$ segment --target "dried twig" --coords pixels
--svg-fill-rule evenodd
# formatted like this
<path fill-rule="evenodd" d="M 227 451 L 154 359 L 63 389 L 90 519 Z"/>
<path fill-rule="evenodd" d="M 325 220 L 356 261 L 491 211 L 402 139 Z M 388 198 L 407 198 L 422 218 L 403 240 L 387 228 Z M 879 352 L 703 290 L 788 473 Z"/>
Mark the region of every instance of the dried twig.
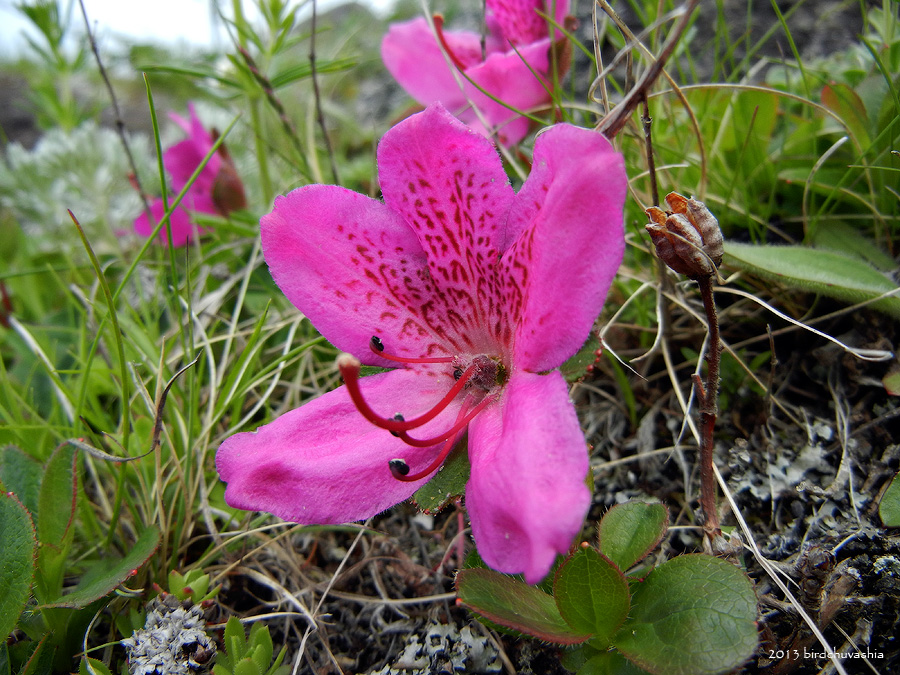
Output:
<path fill-rule="evenodd" d="M 134 158 L 125 131 L 125 126 L 114 90 L 100 56 L 99 51 L 90 23 L 83 0 L 79 0 L 80 6 L 92 52 L 95 58 L 101 76 L 109 93 L 115 117 L 115 127 L 127 157 L 133 178 L 131 182 L 142 202 L 144 210 L 151 222 L 154 222 L 147 197 L 142 187 Z"/>
<path fill-rule="evenodd" d="M 316 0 L 312 0 L 312 9 L 310 47 L 309 59 L 310 65 L 310 70 L 316 109 L 317 121 L 320 127 L 328 156 L 331 170 L 335 183 L 340 184 L 338 173 L 333 150 L 327 130 L 321 103 L 321 96 L 317 76 L 316 66 L 315 43 L 317 28 L 317 11 Z"/>

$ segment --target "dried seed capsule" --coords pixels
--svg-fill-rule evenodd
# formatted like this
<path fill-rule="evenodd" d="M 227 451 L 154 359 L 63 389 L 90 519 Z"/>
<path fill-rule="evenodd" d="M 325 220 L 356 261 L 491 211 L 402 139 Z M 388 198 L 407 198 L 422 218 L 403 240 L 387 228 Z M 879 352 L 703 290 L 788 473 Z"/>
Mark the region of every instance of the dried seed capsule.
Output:
<path fill-rule="evenodd" d="M 722 234 L 716 219 L 703 203 L 673 192 L 665 198 L 670 211 L 664 211 L 657 207 L 650 207 L 645 211 L 652 222 L 646 226 L 656 249 L 658 257 L 672 269 L 693 279 L 713 275 L 717 266 L 721 263 L 724 251 Z"/>

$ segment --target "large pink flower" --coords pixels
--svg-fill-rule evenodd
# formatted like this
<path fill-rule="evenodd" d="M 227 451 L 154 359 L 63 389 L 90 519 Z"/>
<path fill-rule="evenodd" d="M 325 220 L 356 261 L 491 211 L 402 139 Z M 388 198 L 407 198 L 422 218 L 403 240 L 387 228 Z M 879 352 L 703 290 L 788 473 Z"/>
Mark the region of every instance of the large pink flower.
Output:
<path fill-rule="evenodd" d="M 194 236 L 202 234 L 203 230 L 194 224 L 193 213 L 202 213 L 224 215 L 246 205 L 243 187 L 224 145 L 220 145 L 218 152 L 212 155 L 189 189 L 182 201 L 170 217 L 173 246 L 182 246 L 190 242 Z M 163 164 L 171 179 L 173 189 L 178 192 L 184 189 L 194 172 L 214 146 L 216 139 L 203 125 L 196 113 L 193 103 L 189 103 L 190 121 L 171 113 L 169 117 L 182 128 L 187 135 L 186 139 L 167 149 L 163 156 Z M 135 231 L 142 236 L 149 236 L 165 212 L 161 198 L 151 203 L 152 224 L 145 213 L 139 214 L 134 223 Z M 158 236 L 160 243 L 168 243 L 167 229 L 161 229 Z"/>
<path fill-rule="evenodd" d="M 442 31 L 440 17 L 435 22 L 436 36 L 424 18 L 393 24 L 382 42 L 382 58 L 388 70 L 412 98 L 425 105 L 438 101 L 482 134 L 489 135 L 495 130 L 503 145 L 517 144 L 528 133 L 529 121 L 509 108 L 525 111 L 549 102 L 552 85 L 550 48 L 551 44 L 549 24 L 537 11 L 553 17 L 561 25 L 568 11 L 568 0 L 486 0 L 488 33 L 483 54 L 480 35 L 467 31 Z M 448 66 L 443 51 L 447 52 L 459 74 L 455 74 Z M 483 93 L 479 88 L 506 104 L 499 103 Z"/>
<path fill-rule="evenodd" d="M 272 275 L 285 294 L 334 345 L 346 352 L 338 361 L 346 384 L 256 430 L 229 437 L 218 450 L 217 467 L 227 486 L 226 501 L 234 507 L 266 511 L 300 523 L 338 523 L 368 518 L 407 498 L 432 477 L 457 438 L 467 427 L 471 476 L 464 495 L 478 549 L 490 567 L 537 582 L 546 574 L 557 554 L 565 552 L 580 529 L 589 505 L 587 448 L 559 366 L 584 344 L 623 255 L 623 206 L 627 184 L 622 159 L 602 135 L 562 123 L 537 136 L 531 175 L 516 195 L 490 142 L 435 105 L 391 128 L 377 148 L 383 203 L 337 186 L 305 186 L 277 199 L 273 212 L 261 218 L 263 250 Z M 359 362 L 395 370 L 358 379 Z"/>

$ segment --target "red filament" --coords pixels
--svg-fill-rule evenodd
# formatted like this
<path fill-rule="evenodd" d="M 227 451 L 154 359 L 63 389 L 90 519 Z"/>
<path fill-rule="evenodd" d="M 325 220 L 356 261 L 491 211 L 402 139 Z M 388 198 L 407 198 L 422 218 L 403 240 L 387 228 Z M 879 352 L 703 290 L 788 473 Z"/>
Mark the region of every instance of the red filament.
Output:
<path fill-rule="evenodd" d="M 437 38 L 439 42 L 449 57 L 452 62 L 460 71 L 464 71 L 466 67 L 454 53 L 447 42 L 443 32 L 443 24 L 444 20 L 442 15 L 438 14 L 433 14 L 433 21 Z"/>
<path fill-rule="evenodd" d="M 384 351 L 384 345 L 380 338 L 376 336 L 372 336 L 370 343 L 370 348 L 374 354 L 380 357 L 394 362 L 414 364 L 419 363 L 450 363 L 454 360 L 452 356 L 438 357 L 403 357 L 386 353 Z"/>
<path fill-rule="evenodd" d="M 398 431 L 397 436 L 406 443 L 414 447 L 429 447 L 437 444 L 446 439 L 452 440 L 456 434 L 463 430 L 469 423 L 476 416 L 492 401 L 494 400 L 495 396 L 489 395 L 483 398 L 474 408 L 465 415 L 461 412 L 455 424 L 450 430 L 430 439 L 416 439 L 409 436 L 406 431 Z"/>
<path fill-rule="evenodd" d="M 404 432 L 421 426 L 437 417 L 453 400 L 465 386 L 476 370 L 476 365 L 471 365 L 454 384 L 445 396 L 432 408 L 418 417 L 411 420 L 402 420 L 386 418 L 378 414 L 372 409 L 364 398 L 359 385 L 360 362 L 353 356 L 345 353 L 338 356 L 337 363 L 349 395 L 355 406 L 364 417 L 378 427 L 394 432 Z M 437 442 L 444 439 L 446 435 L 440 438 Z"/>
<path fill-rule="evenodd" d="M 440 467 L 453 449 L 458 434 L 472 418 L 467 414 L 468 406 L 468 398 L 464 402 L 457 417 L 454 427 L 450 430 L 442 448 L 433 461 L 425 468 L 413 474 L 409 473 L 409 465 L 402 459 L 394 459 L 389 462 L 389 469 L 395 479 L 406 482 L 414 482 L 426 477 Z M 401 432 L 402 437 L 406 436 L 405 432 Z M 480 409 L 480 404 L 475 409 Z"/>

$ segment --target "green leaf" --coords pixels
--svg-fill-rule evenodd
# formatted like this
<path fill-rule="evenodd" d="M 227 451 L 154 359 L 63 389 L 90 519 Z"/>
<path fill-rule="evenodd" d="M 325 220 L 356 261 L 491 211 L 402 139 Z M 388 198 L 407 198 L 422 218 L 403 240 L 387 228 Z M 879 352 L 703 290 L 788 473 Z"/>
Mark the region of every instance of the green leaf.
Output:
<path fill-rule="evenodd" d="M 573 630 L 562 617 L 552 596 L 521 581 L 489 569 L 467 569 L 459 572 L 456 579 L 457 591 L 462 604 L 499 625 L 551 642 L 562 644 L 575 644 L 585 641 L 591 635 Z"/>
<path fill-rule="evenodd" d="M 868 149 L 871 143 L 868 129 L 869 123 L 866 108 L 857 93 L 847 85 L 842 83 L 832 83 L 824 86 L 821 95 L 821 99 L 824 105 L 838 116 L 846 126 L 850 134 L 854 139 L 858 147 L 864 151 Z"/>
<path fill-rule="evenodd" d="M 113 675 L 106 664 L 99 660 L 88 657 L 81 658 L 79 665 L 79 675 Z"/>
<path fill-rule="evenodd" d="M 900 473 L 898 473 L 882 496 L 879 506 L 879 514 L 883 523 L 887 527 L 900 527 L 900 477 Z"/>
<path fill-rule="evenodd" d="M 592 634 L 592 639 L 608 642 L 625 620 L 630 607 L 630 595 L 627 581 L 621 569 L 593 548 L 587 547 L 578 550 L 569 557 L 557 571 L 554 584 L 554 597 L 561 615 L 576 632 Z"/>
<path fill-rule="evenodd" d="M 37 517 L 38 511 L 40 484 L 43 473 L 41 464 L 14 445 L 0 449 L 0 485 L 4 490 L 14 492 L 25 507 L 29 511 L 33 519 Z"/>
<path fill-rule="evenodd" d="M 602 350 L 602 345 L 598 337 L 592 332 L 588 339 L 580 349 L 560 366 L 560 370 L 567 382 L 572 383 L 580 380 L 586 375 L 588 367 L 594 364 L 598 356 L 598 351 Z"/>
<path fill-rule="evenodd" d="M 829 250 L 844 254 L 868 262 L 882 272 L 889 273 L 896 269 L 896 264 L 892 257 L 867 236 L 864 230 L 858 227 L 854 227 L 845 222 L 828 220 L 818 223 L 810 235 L 810 241 L 816 248 Z"/>
<path fill-rule="evenodd" d="M 836 252 L 800 246 L 760 246 L 725 242 L 725 260 L 728 265 L 751 272 L 764 279 L 781 282 L 787 286 L 809 292 L 818 293 L 849 303 L 857 303 L 877 297 L 887 292 L 896 291 L 897 285 L 866 262 Z M 900 318 L 900 297 L 894 296 L 874 302 L 870 306 L 896 318 Z"/>
<path fill-rule="evenodd" d="M 243 658 L 235 664 L 233 671 L 233 675 L 263 675 L 263 672 L 259 670 L 256 663 L 250 658 Z"/>
<path fill-rule="evenodd" d="M 630 662 L 621 654 L 614 651 L 596 655 L 590 659 L 577 671 L 577 675 L 649 675 L 647 671 Z"/>
<path fill-rule="evenodd" d="M 602 518 L 599 528 L 599 547 L 601 552 L 622 570 L 626 571 L 643 558 L 659 544 L 668 527 L 668 511 L 664 505 L 657 503 L 647 503 L 634 501 L 613 506 Z"/>
<path fill-rule="evenodd" d="M 41 544 L 57 547 L 62 547 L 74 517 L 76 501 L 77 475 L 75 470 L 76 462 L 75 448 L 67 444 L 63 444 L 55 450 L 47 462 L 40 488 L 37 521 L 38 538 Z"/>
<path fill-rule="evenodd" d="M 659 675 L 711 675 L 734 670 L 754 653 L 757 642 L 757 608 L 756 597 L 750 581 L 740 569 L 726 561 L 702 554 L 680 555 L 659 566 L 642 582 L 633 585 L 631 614 L 614 638 L 613 643 L 627 658 L 643 668 Z"/>
<path fill-rule="evenodd" d="M 151 557 L 159 545 L 160 533 L 156 526 L 150 526 L 142 534 L 123 558 L 116 560 L 105 560 L 97 562 L 87 570 L 72 592 L 44 604 L 45 607 L 58 607 L 81 608 L 107 595 L 128 578 Z"/>
<path fill-rule="evenodd" d="M 13 493 L 0 493 L 0 563 L 0 605 L 0 637 L 11 634 L 28 599 L 34 572 L 34 557 L 36 542 L 34 528 L 30 515 L 18 498 Z"/>
<path fill-rule="evenodd" d="M 268 670 L 271 665 L 274 648 L 273 642 L 268 627 L 263 622 L 256 622 L 251 626 L 249 639 L 248 641 L 250 645 L 256 648 L 254 659 L 258 659 L 257 664 L 264 673 Z"/>
<path fill-rule="evenodd" d="M 463 436 L 436 475 L 427 483 L 416 491 L 412 498 L 418 509 L 426 513 L 436 513 L 446 507 L 449 502 L 464 494 L 470 473 L 470 466 L 467 450 L 467 436 Z"/>

